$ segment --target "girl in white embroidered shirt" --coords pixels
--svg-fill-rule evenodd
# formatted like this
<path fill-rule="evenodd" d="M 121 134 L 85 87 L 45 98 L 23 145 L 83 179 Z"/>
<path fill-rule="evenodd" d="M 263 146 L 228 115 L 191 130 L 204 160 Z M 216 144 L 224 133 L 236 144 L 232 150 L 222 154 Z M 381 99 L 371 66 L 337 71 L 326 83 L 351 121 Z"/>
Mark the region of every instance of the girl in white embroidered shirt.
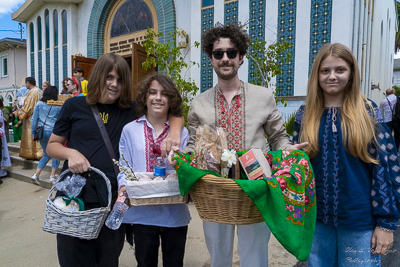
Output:
<path fill-rule="evenodd" d="M 182 116 L 183 112 L 181 94 L 168 76 L 160 74 L 153 74 L 142 81 L 138 86 L 138 93 L 136 101 L 138 119 L 126 125 L 123 129 L 119 145 L 120 153 L 128 162 L 135 172 L 153 172 L 156 158 L 161 156 L 160 146 L 169 133 L 168 115 Z M 188 225 L 191 218 L 186 204 L 167 204 L 163 205 L 132 206 L 124 215 L 123 223 L 132 224 L 136 260 L 139 266 L 158 266 L 158 253 L 161 238 L 163 266 L 183 266 L 183 262 Z M 118 176 L 119 194 L 123 194 L 125 190 L 125 176 L 121 171 Z M 181 134 L 181 148 L 185 147 L 189 136 L 187 129 L 183 128 Z M 126 164 L 124 160 L 119 160 L 122 165 Z M 168 170 L 173 168 L 166 164 Z"/>

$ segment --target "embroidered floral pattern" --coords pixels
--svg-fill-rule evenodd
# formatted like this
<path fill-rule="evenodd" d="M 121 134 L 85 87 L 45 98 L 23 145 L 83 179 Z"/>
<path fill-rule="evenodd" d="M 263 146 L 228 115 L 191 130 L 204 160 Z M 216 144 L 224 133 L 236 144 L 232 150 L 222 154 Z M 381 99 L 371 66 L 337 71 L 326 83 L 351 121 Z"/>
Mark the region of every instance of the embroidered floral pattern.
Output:
<path fill-rule="evenodd" d="M 266 158 L 270 162 L 272 169 L 272 178 L 274 178 L 279 185 L 282 191 L 284 199 L 286 203 L 287 219 L 296 224 L 304 224 L 304 216 L 305 212 L 309 211 L 311 207 L 315 205 L 315 182 L 312 168 L 304 152 L 300 151 L 292 152 L 290 155 L 283 159 L 279 156 L 280 151 L 272 151 L 267 153 Z"/>
<path fill-rule="evenodd" d="M 271 163 L 272 172 L 272 176 L 264 178 L 264 181 L 273 188 L 279 187 L 285 201 L 286 213 L 287 211 L 286 218 L 294 224 L 304 225 L 304 214 L 309 211 L 316 203 L 315 196 L 315 183 L 313 171 L 306 154 L 301 151 L 294 151 L 282 161 L 281 154 L 281 150 L 268 152 L 265 156 Z M 184 163 L 192 163 L 195 156 L 182 153 L 175 153 L 172 158 L 176 170 L 184 166 Z M 238 152 L 239 157 L 247 151 Z"/>
<path fill-rule="evenodd" d="M 368 151 L 371 156 L 378 160 L 378 164 L 370 164 L 372 172 L 371 177 L 370 194 L 370 198 L 372 210 L 371 215 L 374 219 L 373 224 L 377 224 L 388 229 L 396 229 L 396 225 L 399 217 L 400 205 L 400 170 L 398 162 L 398 154 L 394 144 L 393 138 L 383 121 L 383 119 L 376 104 L 370 101 L 372 107 L 368 104 L 365 105 L 371 118 L 376 124 L 376 130 L 375 134 L 377 143 L 371 142 L 368 146 Z M 341 114 L 338 108 L 336 116 L 337 121 L 333 121 L 333 116 L 327 108 L 320 123 L 327 126 L 320 130 L 321 145 L 319 154 L 321 158 L 320 166 L 313 166 L 320 170 L 318 180 L 319 191 L 318 200 L 318 218 L 326 223 L 337 225 L 345 224 L 350 222 L 353 226 L 360 219 L 356 218 L 342 217 L 341 205 L 347 205 L 344 202 L 340 203 L 341 195 L 351 196 L 357 188 L 350 188 L 343 187 L 344 183 L 338 179 L 346 172 L 343 165 L 344 154 L 342 142 L 333 130 L 332 123 L 336 126 L 338 132 L 341 133 L 340 124 Z M 299 135 L 302 126 L 305 106 L 301 106 L 295 116 L 294 143 L 298 143 Z M 368 210 L 363 220 L 368 218 L 369 214 Z M 315 187 L 315 183 L 311 183 L 310 187 Z M 358 178 L 356 177 L 349 177 L 352 179 Z M 309 194 L 311 197 L 312 193 L 310 190 Z M 349 213 L 348 208 L 345 212 Z"/>
<path fill-rule="evenodd" d="M 144 121 L 145 146 L 146 156 L 146 172 L 150 172 L 154 171 L 154 167 L 156 160 L 156 158 L 161 156 L 161 145 L 163 140 L 168 136 L 169 132 L 169 126 L 166 122 L 164 125 L 164 128 L 162 132 L 156 140 L 154 140 L 154 135 L 153 133 L 154 131 L 152 127 L 148 126 L 146 121 Z M 147 152 L 150 151 L 150 153 Z"/>
<path fill-rule="evenodd" d="M 244 136 L 245 128 L 245 111 L 244 107 L 245 101 L 245 94 L 243 88 L 243 83 L 242 83 L 237 95 L 234 96 L 230 106 L 223 94 L 216 87 L 215 102 L 216 111 L 215 114 L 215 125 L 224 129 L 226 133 L 228 142 L 228 148 L 237 151 L 242 151 L 245 147 L 245 140 Z"/>

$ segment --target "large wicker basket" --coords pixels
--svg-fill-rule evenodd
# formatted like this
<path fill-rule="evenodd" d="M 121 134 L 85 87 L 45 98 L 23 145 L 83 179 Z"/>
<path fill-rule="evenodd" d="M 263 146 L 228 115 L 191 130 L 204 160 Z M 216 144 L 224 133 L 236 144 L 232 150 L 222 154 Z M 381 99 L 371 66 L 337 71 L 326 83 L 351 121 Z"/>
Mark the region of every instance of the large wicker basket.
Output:
<path fill-rule="evenodd" d="M 46 200 L 46 206 L 43 226 L 42 230 L 52 233 L 56 233 L 84 239 L 93 239 L 97 238 L 102 227 L 110 211 L 111 199 L 111 185 L 109 179 L 99 170 L 93 167 L 89 167 L 90 170 L 94 171 L 102 176 L 106 183 L 108 191 L 108 206 L 83 211 L 71 212 L 64 211 L 56 207 L 53 203 L 55 197 L 52 196 L 56 184 L 64 178 L 64 175 L 70 172 L 68 169 L 61 173 L 59 178 L 50 190 L 49 196 Z"/>
<path fill-rule="evenodd" d="M 259 211 L 252 200 L 249 197 L 239 186 L 235 181 L 211 175 L 205 175 L 193 186 L 190 192 L 190 196 L 193 201 L 201 219 L 205 221 L 214 222 L 225 224 L 230 224 L 241 225 L 257 223 L 264 221 Z"/>

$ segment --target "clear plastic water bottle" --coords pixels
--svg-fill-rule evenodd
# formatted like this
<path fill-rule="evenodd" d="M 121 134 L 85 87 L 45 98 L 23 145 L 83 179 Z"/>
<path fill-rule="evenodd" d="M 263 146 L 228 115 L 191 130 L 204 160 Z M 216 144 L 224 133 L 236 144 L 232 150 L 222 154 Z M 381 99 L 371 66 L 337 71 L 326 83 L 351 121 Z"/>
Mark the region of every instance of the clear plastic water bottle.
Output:
<path fill-rule="evenodd" d="M 154 177 L 165 177 L 166 175 L 166 168 L 164 160 L 163 161 L 162 157 L 157 157 L 154 169 Z"/>
<path fill-rule="evenodd" d="M 118 197 L 114 205 L 112 210 L 107 218 L 106 222 L 105 223 L 107 227 L 113 230 L 118 230 L 122 222 L 124 213 L 129 209 L 129 199 L 126 194 Z"/>

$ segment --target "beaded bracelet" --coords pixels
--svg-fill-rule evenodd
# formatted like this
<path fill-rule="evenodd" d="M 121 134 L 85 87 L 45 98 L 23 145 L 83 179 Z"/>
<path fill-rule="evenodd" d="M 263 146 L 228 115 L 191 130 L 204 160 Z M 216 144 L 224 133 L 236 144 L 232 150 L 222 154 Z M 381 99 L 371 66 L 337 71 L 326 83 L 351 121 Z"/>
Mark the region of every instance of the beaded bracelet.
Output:
<path fill-rule="evenodd" d="M 395 231 L 390 229 L 389 229 L 379 226 L 380 229 L 386 232 L 394 233 L 393 232 Z"/>

